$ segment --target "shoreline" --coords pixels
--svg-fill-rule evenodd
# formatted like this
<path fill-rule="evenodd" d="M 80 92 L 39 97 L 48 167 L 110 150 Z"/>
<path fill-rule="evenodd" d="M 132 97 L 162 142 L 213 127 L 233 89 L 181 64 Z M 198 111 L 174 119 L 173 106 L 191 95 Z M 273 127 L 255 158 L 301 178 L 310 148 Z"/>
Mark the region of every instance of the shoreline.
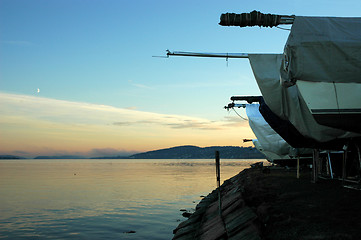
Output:
<path fill-rule="evenodd" d="M 301 171 L 299 180 L 296 176 L 296 172 L 277 167 L 246 169 L 235 176 L 225 181 L 221 186 L 222 218 L 219 214 L 218 189 L 214 190 L 197 205 L 196 210 L 187 220 L 179 224 L 174 231 L 174 240 L 197 239 L 268 239 L 272 240 L 289 239 L 330 239 L 361 239 L 361 222 L 359 218 L 361 214 L 361 191 L 346 188 L 342 186 L 342 181 L 336 180 L 320 180 L 316 183 L 311 183 L 311 171 L 308 169 Z"/>

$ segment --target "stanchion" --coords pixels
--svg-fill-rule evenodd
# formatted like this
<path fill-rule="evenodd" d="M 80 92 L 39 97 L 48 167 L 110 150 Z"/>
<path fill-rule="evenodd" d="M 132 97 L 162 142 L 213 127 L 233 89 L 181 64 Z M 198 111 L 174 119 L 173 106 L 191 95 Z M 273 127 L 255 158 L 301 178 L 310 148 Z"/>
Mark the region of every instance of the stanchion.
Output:
<path fill-rule="evenodd" d="M 300 175 L 300 158 L 298 155 L 297 160 L 297 179 L 299 179 Z"/>
<path fill-rule="evenodd" d="M 312 182 L 315 183 L 318 181 L 318 171 L 319 155 L 319 150 L 317 149 L 313 149 L 313 161 L 312 172 L 313 172 L 312 176 L 313 176 L 312 178 Z"/>

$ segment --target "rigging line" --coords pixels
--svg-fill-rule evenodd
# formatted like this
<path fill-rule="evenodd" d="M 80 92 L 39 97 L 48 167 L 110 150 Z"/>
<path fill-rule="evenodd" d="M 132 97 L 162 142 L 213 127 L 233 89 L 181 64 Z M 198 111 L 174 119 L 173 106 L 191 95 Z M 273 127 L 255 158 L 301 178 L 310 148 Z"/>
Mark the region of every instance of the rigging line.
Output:
<path fill-rule="evenodd" d="M 248 119 L 243 117 L 244 116 L 241 116 L 232 106 L 232 110 L 240 117 L 244 120 L 248 121 Z"/>
<path fill-rule="evenodd" d="M 292 31 L 291 30 L 291 29 L 284 28 L 282 27 L 276 26 L 276 28 L 278 28 L 282 30 Z"/>

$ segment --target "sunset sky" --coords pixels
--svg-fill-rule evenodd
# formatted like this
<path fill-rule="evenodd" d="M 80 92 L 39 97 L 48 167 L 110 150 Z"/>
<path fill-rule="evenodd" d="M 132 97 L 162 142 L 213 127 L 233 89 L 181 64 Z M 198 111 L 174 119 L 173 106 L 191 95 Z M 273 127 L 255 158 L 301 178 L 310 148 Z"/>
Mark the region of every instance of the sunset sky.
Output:
<path fill-rule="evenodd" d="M 242 139 L 254 137 L 247 123 L 234 113 L 223 109 L 232 95 L 260 95 L 247 59 L 234 60 L 178 57 L 158 58 L 152 56 L 164 56 L 166 48 L 175 51 L 269 53 L 281 53 L 289 32 L 281 29 L 222 27 L 218 25 L 220 14 L 227 12 L 241 13 L 256 10 L 266 13 L 312 16 L 361 16 L 361 1 L 354 0 L 242 1 L 236 0 L 224 1 L 202 0 L 198 1 L 132 0 L 0 0 L 0 153 L 29 157 L 40 155 L 58 155 L 73 154 L 89 156 L 123 155 L 181 145 L 214 146 L 242 146 Z M 245 115 L 243 110 L 238 110 L 241 115 Z"/>

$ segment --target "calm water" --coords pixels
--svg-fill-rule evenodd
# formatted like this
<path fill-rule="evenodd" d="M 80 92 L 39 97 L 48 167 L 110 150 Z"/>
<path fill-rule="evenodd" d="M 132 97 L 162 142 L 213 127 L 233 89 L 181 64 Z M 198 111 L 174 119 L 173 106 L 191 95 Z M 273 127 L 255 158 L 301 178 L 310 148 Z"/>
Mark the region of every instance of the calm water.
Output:
<path fill-rule="evenodd" d="M 180 209 L 192 209 L 201 200 L 200 195 L 206 195 L 216 187 L 214 160 L 1 160 L 0 165 L 0 239 L 169 239 L 173 237 L 172 231 L 181 221 L 185 220 L 181 215 Z M 221 160 L 221 175 L 222 181 L 231 177 L 258 160 Z M 126 233 L 130 231 L 135 231 L 135 233 Z"/>

